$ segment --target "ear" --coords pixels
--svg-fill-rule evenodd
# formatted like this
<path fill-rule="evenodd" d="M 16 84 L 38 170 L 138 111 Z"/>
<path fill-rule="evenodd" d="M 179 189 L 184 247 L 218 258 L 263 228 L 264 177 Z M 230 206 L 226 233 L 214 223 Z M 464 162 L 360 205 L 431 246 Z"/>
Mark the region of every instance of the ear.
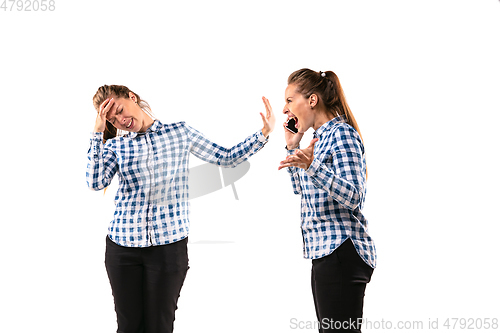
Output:
<path fill-rule="evenodd" d="M 317 105 L 318 101 L 318 96 L 316 94 L 312 94 L 309 98 L 309 102 L 311 109 L 315 107 Z"/>
<path fill-rule="evenodd" d="M 137 103 L 137 97 L 131 92 L 129 92 L 129 98 L 132 99 L 133 102 Z"/>

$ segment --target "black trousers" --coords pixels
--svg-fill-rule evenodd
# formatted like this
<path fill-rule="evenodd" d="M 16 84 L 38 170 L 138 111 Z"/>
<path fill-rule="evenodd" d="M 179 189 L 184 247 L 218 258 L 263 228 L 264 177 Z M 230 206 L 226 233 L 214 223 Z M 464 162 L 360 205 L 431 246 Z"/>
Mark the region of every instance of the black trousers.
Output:
<path fill-rule="evenodd" d="M 366 285 L 370 280 L 373 272 L 373 268 L 366 264 L 358 254 L 351 240 L 349 238 L 330 255 L 317 259 L 312 259 L 312 268 L 311 281 L 313 294 L 317 317 L 320 324 L 319 333 L 334 331 L 339 332 L 361 332 L 361 323 L 363 311 L 363 303 Z"/>
<path fill-rule="evenodd" d="M 171 244 L 141 248 L 121 247 L 106 237 L 106 247 L 105 264 L 114 298 L 115 308 L 117 316 L 118 328 L 117 333 L 160 333 L 173 332 L 173 324 L 179 296 L 188 269 L 187 238 Z"/>

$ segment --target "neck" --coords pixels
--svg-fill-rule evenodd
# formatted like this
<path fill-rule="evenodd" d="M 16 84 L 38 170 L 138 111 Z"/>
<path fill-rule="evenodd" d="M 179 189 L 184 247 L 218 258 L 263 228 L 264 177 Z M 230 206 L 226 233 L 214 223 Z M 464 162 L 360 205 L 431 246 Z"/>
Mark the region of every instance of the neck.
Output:
<path fill-rule="evenodd" d="M 151 127 L 154 122 L 154 121 L 148 114 L 144 112 L 143 125 L 143 126 L 139 132 L 144 132 L 149 128 Z"/>
<path fill-rule="evenodd" d="M 323 125 L 335 117 L 328 113 L 324 110 L 318 110 L 317 114 L 314 120 L 313 127 L 313 128 L 315 131 Z"/>

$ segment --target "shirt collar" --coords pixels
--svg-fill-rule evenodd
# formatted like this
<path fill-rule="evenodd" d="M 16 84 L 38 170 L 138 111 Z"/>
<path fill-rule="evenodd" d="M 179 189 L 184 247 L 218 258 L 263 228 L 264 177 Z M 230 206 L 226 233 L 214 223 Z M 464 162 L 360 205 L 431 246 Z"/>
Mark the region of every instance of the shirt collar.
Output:
<path fill-rule="evenodd" d="M 132 139 L 136 137 L 137 135 L 141 135 L 146 133 L 149 132 L 156 132 L 162 127 L 162 123 L 157 119 L 155 119 L 153 124 L 146 130 L 146 132 L 139 133 L 137 132 L 132 132 L 127 136 Z"/>
<path fill-rule="evenodd" d="M 339 116 L 334 118 L 324 124 L 314 132 L 314 137 L 320 138 L 319 137 L 325 132 L 329 131 L 335 124 L 343 122 L 346 122 L 346 118 L 345 115 L 341 115 Z"/>

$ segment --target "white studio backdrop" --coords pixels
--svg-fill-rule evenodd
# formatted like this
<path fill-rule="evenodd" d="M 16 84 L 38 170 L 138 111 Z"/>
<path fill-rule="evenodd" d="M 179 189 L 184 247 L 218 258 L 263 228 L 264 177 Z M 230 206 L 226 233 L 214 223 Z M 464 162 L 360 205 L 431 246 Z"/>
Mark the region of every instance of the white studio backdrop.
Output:
<path fill-rule="evenodd" d="M 2 268 L 0 330 L 4 332 L 112 332 L 117 329 L 113 301 L 103 262 L 106 230 L 112 215 L 117 179 L 106 193 L 88 191 L 85 181 L 86 154 L 96 115 L 91 99 L 100 84 L 124 84 L 149 102 L 157 118 L 167 123 L 183 120 L 219 144 L 230 147 L 261 128 L 262 96 L 268 97 L 279 120 L 265 148 L 250 159 L 250 171 L 235 183 L 239 201 L 230 186 L 191 201 L 190 268 L 181 295 L 175 323 L 175 332 L 287 332 L 316 330 L 294 328 L 292 323 L 316 320 L 310 288 L 310 261 L 303 259 L 300 229 L 300 197 L 294 196 L 287 172 L 276 168 L 285 155 L 281 124 L 287 76 L 302 67 L 337 73 L 365 140 L 369 177 L 365 211 L 378 253 L 378 266 L 366 291 L 364 317 L 376 324 L 364 332 L 384 331 L 380 323 L 423 322 L 423 329 L 406 326 L 405 331 L 435 331 L 428 322 L 438 320 L 440 326 L 448 318 L 500 318 L 497 258 L 499 179 L 497 166 L 500 76 L 500 2 L 492 0 L 360 1 L 187 1 L 95 1 L 75 2 L 55 0 L 53 10 L 20 11 L 19 2 L 6 1 L 0 11 L 1 50 L 0 57 L 1 124 L 3 128 Z M 203 163 L 192 156 L 192 167 Z M 303 139 L 306 144 L 312 137 L 311 130 Z"/>

